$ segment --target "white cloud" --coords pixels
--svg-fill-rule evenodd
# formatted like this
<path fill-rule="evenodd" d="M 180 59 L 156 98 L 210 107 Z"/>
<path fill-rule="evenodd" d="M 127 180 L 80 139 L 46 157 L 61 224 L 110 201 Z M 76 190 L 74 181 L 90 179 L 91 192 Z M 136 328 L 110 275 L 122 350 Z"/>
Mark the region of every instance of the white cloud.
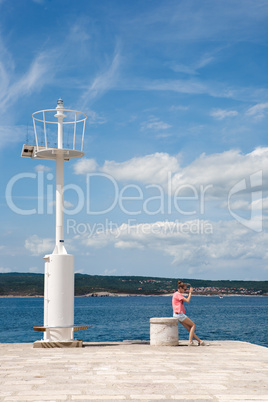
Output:
<path fill-rule="evenodd" d="M 165 153 L 156 153 L 151 155 L 147 155 L 143 157 L 136 157 L 129 160 L 125 162 L 119 163 L 112 161 L 105 161 L 104 165 L 99 170 L 105 173 L 109 174 L 115 179 L 125 181 L 130 180 L 137 181 L 143 183 L 154 183 L 161 184 L 166 182 L 168 177 L 168 173 L 175 173 L 179 168 L 178 159 L 175 157 Z"/>
<path fill-rule="evenodd" d="M 30 267 L 28 271 L 31 273 L 37 273 L 39 270 L 39 268 L 37 267 Z"/>
<path fill-rule="evenodd" d="M 261 170 L 264 172 L 268 170 L 268 148 L 257 148 L 256 150 L 248 154 L 243 155 L 240 151 L 234 150 L 227 151 L 220 154 L 205 155 L 204 154 L 190 164 L 173 175 L 172 182 L 173 191 L 180 187 L 187 186 L 193 186 L 200 189 L 200 185 L 205 186 L 211 186 L 208 192 L 206 193 L 207 197 L 217 198 L 219 199 L 226 196 L 233 186 L 241 180 L 248 179 L 253 174 Z M 250 194 L 252 190 L 249 184 L 244 191 Z M 266 186 L 267 179 L 264 175 L 263 180 L 263 186 Z"/>
<path fill-rule="evenodd" d="M 159 139 L 164 139 L 172 136 L 172 134 L 164 133 L 160 133 L 156 135 L 156 138 Z"/>
<path fill-rule="evenodd" d="M 239 199 L 240 200 L 231 201 L 230 204 L 230 209 L 233 210 L 246 210 L 250 209 L 250 204 L 249 202 L 245 200 Z M 223 208 L 229 207 L 228 206 L 227 202 L 222 205 Z"/>
<path fill-rule="evenodd" d="M 150 130 L 155 130 L 157 131 L 162 130 L 166 130 L 172 127 L 170 124 L 161 121 L 157 118 L 153 117 L 151 117 L 148 121 L 141 123 L 141 131 Z"/>
<path fill-rule="evenodd" d="M 107 276 L 115 275 L 117 271 L 116 269 L 109 269 L 111 270 L 106 269 L 105 270 L 102 275 Z"/>
<path fill-rule="evenodd" d="M 268 208 L 268 197 L 266 197 L 262 199 L 262 206 L 263 210 L 266 210 L 267 212 Z"/>
<path fill-rule="evenodd" d="M 90 247 L 97 248 L 101 248 L 105 246 L 109 243 L 109 237 L 113 238 L 113 234 L 108 231 L 105 232 L 99 233 L 98 233 L 92 237 L 84 238 L 82 242 L 84 244 Z M 80 244 L 81 240 L 81 239 L 80 235 L 76 235 L 75 237 L 76 241 L 78 238 Z"/>
<path fill-rule="evenodd" d="M 133 248 L 144 249 L 144 246 L 136 241 L 117 241 L 114 246 L 116 247 L 114 248 L 119 248 L 124 249 Z"/>
<path fill-rule="evenodd" d="M 1 93 L 5 93 L 7 88 L 9 87 L 10 81 L 10 75 L 14 70 L 14 62 L 12 57 L 9 51 L 7 45 L 6 47 L 3 39 L 0 35 L 0 87 Z"/>
<path fill-rule="evenodd" d="M 195 68 L 198 69 L 202 68 L 213 62 L 215 59 L 215 57 L 208 54 L 206 54 L 195 64 Z"/>
<path fill-rule="evenodd" d="M 180 195 L 185 195 L 186 189 L 193 197 L 193 192 L 190 187 L 200 190 L 201 186 L 208 187 L 206 194 L 207 199 L 219 199 L 226 198 L 228 193 L 235 184 L 244 179 L 249 180 L 250 176 L 259 171 L 267 172 L 268 168 L 268 148 L 260 147 L 247 154 L 243 154 L 238 150 L 232 150 L 221 153 L 208 155 L 203 154 L 198 158 L 184 167 L 181 166 L 179 156 L 172 156 L 166 153 L 159 153 L 133 158 L 124 162 L 106 161 L 103 166 L 98 168 L 98 172 L 104 173 L 111 176 L 116 180 L 125 182 L 129 181 L 147 184 L 154 184 L 162 186 L 163 191 L 173 194 L 180 189 Z M 75 166 L 75 172 L 78 174 L 85 174 L 91 171 L 91 163 L 84 159 L 85 165 L 81 159 Z M 263 189 L 268 185 L 268 178 L 263 174 Z M 248 194 L 252 192 L 251 186 L 247 185 L 244 193 Z"/>
<path fill-rule="evenodd" d="M 44 165 L 38 164 L 40 165 L 35 166 L 35 171 L 38 172 L 48 172 L 52 170 L 50 167 Z"/>
<path fill-rule="evenodd" d="M 64 207 L 68 209 L 69 208 L 73 208 L 74 206 L 74 204 L 69 201 L 65 200 L 64 201 Z"/>
<path fill-rule="evenodd" d="M 81 19 L 77 21 L 76 21 L 72 27 L 71 28 L 69 35 L 70 40 L 74 41 L 75 42 L 80 42 L 89 41 L 91 37 L 90 36 L 87 31 L 87 28 L 83 22 L 83 18 L 81 21 Z M 40 0 L 42 1 L 44 0 Z"/>
<path fill-rule="evenodd" d="M 42 52 L 34 59 L 29 68 L 27 72 L 18 79 L 17 80 L 13 79 L 12 84 L 7 87 L 5 91 L 0 94 L 0 107 L 3 109 L 17 102 L 20 97 L 31 94 L 34 91 L 40 91 L 44 85 L 50 83 L 54 77 L 55 73 L 53 67 L 53 63 L 50 52 Z"/>
<path fill-rule="evenodd" d="M 191 65 L 187 65 L 179 63 L 170 63 L 170 68 L 175 72 L 182 73 L 190 75 L 196 75 L 198 74 L 198 70 L 202 68 L 211 63 L 214 59 L 215 58 L 209 55 L 204 55 L 201 59 L 195 62 Z"/>
<path fill-rule="evenodd" d="M 216 265 L 224 260 L 227 265 L 228 261 L 239 260 L 245 261 L 250 260 L 254 257 L 266 261 L 268 257 L 267 247 L 268 233 L 256 233 L 244 227 L 235 221 L 217 222 L 213 222 L 198 219 L 185 222 L 169 221 L 160 221 L 152 223 L 144 223 L 131 225 L 127 224 L 123 224 L 115 230 L 108 230 L 104 233 L 94 235 L 95 245 L 91 238 L 84 235 L 78 239 L 86 246 L 93 247 L 104 247 L 111 244 L 118 249 L 136 249 L 145 250 L 147 249 L 160 251 L 164 254 L 172 258 L 172 263 L 176 266 L 180 266 L 183 264 L 184 269 L 204 267 L 209 270 L 217 270 Z"/>
<path fill-rule="evenodd" d="M 253 201 L 249 206 L 248 209 L 254 208 L 254 210 L 259 210 L 268 211 L 268 197 L 264 197 Z"/>
<path fill-rule="evenodd" d="M 77 174 L 85 174 L 95 172 L 97 168 L 97 164 L 95 160 L 96 159 L 92 159 L 84 158 L 78 161 L 73 165 L 74 167 L 74 173 Z"/>
<path fill-rule="evenodd" d="M 75 270 L 75 274 L 84 274 L 84 270 L 82 269 L 78 269 L 80 270 Z"/>
<path fill-rule="evenodd" d="M 229 110 L 217 109 L 212 111 L 211 111 L 210 115 L 215 118 L 219 120 L 222 120 L 226 118 L 227 117 L 233 117 L 238 115 L 238 112 L 234 110 Z"/>
<path fill-rule="evenodd" d="M 0 267 L 0 273 L 9 273 L 13 271 L 9 268 Z"/>
<path fill-rule="evenodd" d="M 74 206 L 74 204 L 67 200 L 64 200 L 64 208 L 66 209 L 75 207 Z M 49 206 L 54 206 L 56 205 L 56 201 L 51 201 L 53 202 L 49 202 Z"/>
<path fill-rule="evenodd" d="M 197 72 L 194 68 L 183 64 L 173 63 L 170 66 L 171 68 L 174 72 L 183 73 L 191 75 L 196 75 L 197 73 Z"/>
<path fill-rule="evenodd" d="M 202 3 L 202 7 L 197 7 L 195 1 L 179 2 L 175 2 L 171 4 L 167 2 L 161 2 L 153 8 L 149 8 L 146 14 L 141 14 L 140 19 L 133 19 L 133 34 L 140 40 L 146 41 L 152 44 L 186 43 L 189 47 L 192 43 L 209 42 L 212 40 L 218 43 L 226 42 L 231 44 L 250 40 L 254 42 L 256 40 L 264 42 L 265 27 L 268 10 L 266 1 L 259 2 L 256 8 L 256 1 L 248 0 L 217 2 L 211 0 Z M 139 29 L 134 30 L 138 23 Z M 160 25 L 164 29 L 157 29 Z M 152 29 L 155 25 L 156 29 Z"/>
<path fill-rule="evenodd" d="M 245 99 L 250 100 L 253 102 L 259 102 L 267 98 L 268 91 L 265 89 L 252 86 L 246 87 L 242 87 L 227 85 L 219 81 L 204 80 L 193 75 L 191 78 L 181 79 L 145 79 L 135 78 L 130 81 L 126 80 L 118 81 L 117 89 L 121 90 L 134 91 L 140 90 L 145 91 L 162 91 L 179 93 L 193 95 L 207 95 L 215 98 L 234 99 L 244 102 Z M 237 111 L 229 111 L 233 113 Z"/>
<path fill-rule="evenodd" d="M 216 95 L 216 91 L 211 89 L 204 83 L 198 80 L 190 79 L 192 80 L 158 80 L 143 82 L 140 83 L 141 88 L 145 90 L 156 91 L 169 91 L 190 94 L 205 94 L 209 93 L 211 96 L 214 91 L 216 96 L 219 96 L 219 91 L 217 95 Z M 137 88 L 137 83 L 135 85 Z"/>
<path fill-rule="evenodd" d="M 246 113 L 247 115 L 252 116 L 258 119 L 264 118 L 268 111 L 268 102 L 265 103 L 260 103 L 248 109 Z"/>
<path fill-rule="evenodd" d="M 88 123 L 90 124 L 101 125 L 106 123 L 106 120 L 104 116 L 100 115 L 96 112 L 90 109 L 85 108 L 84 111 L 87 114 L 88 118 Z"/>
<path fill-rule="evenodd" d="M 21 144 L 26 137 L 27 135 L 27 126 L 19 125 L 17 126 L 0 126 L 0 149 L 13 144 L 21 142 Z"/>
<path fill-rule="evenodd" d="M 78 53 L 81 58 L 88 53 L 77 48 L 83 43 L 87 43 L 90 37 L 87 32 L 87 21 L 84 19 L 75 19 L 68 32 L 68 28 L 66 31 L 65 39 L 56 44 L 49 43 L 50 39 L 48 37 L 48 43 L 41 43 L 42 52 L 34 52 L 36 56 L 30 59 L 28 65 L 21 73 L 20 66 L 15 64 L 16 58 L 8 50 L 8 46 L 5 45 L 0 35 L 0 109 L 2 112 L 17 102 L 22 97 L 28 96 L 35 92 L 40 92 L 44 86 L 51 84 L 60 70 L 61 74 L 65 70 L 73 63 L 74 53 L 78 64 Z M 78 85 L 77 81 L 74 82 L 73 77 L 68 77 L 68 85 Z M 44 4 L 44 0 L 33 0 L 40 4 Z M 57 81 L 61 86 L 61 75 Z M 91 85 L 98 87 L 97 83 Z M 80 88 L 83 83 L 79 83 Z M 64 58 L 64 64 L 61 63 Z M 61 67 L 59 70 L 59 62 Z M 72 55 L 70 60 L 70 54 Z"/>
<path fill-rule="evenodd" d="M 26 250 L 29 250 L 33 256 L 37 256 L 45 254 L 49 252 L 52 253 L 55 245 L 55 241 L 53 239 L 47 238 L 42 239 L 37 235 L 33 235 L 26 239 L 25 242 L 25 246 Z"/>
<path fill-rule="evenodd" d="M 185 111 L 189 109 L 189 107 L 188 106 L 180 105 L 173 105 L 170 107 L 170 111 Z"/>
<path fill-rule="evenodd" d="M 121 64 L 121 58 L 119 48 L 117 45 L 116 47 L 112 61 L 109 64 L 105 71 L 102 72 L 95 77 L 93 81 L 83 94 L 81 98 L 82 105 L 85 106 L 89 101 L 98 97 L 116 86 L 119 76 L 119 71 Z"/>

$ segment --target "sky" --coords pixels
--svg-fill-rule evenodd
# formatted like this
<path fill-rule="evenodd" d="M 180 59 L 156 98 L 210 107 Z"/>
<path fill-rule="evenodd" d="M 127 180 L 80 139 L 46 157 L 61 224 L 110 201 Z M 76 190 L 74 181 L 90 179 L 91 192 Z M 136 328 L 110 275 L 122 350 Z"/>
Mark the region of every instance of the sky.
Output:
<path fill-rule="evenodd" d="M 32 114 L 39 110 L 55 109 L 58 98 L 64 99 L 64 108 L 83 112 L 88 116 L 82 157 L 65 162 L 65 247 L 75 258 L 75 272 L 93 275 L 134 275 L 177 278 L 246 280 L 267 280 L 268 268 L 268 169 L 268 87 L 267 82 L 268 60 L 268 3 L 264 0 L 138 0 L 134 1 L 50 0 L 0 0 L 0 119 L 1 191 L 0 272 L 44 272 L 44 255 L 52 253 L 55 245 L 55 161 L 20 157 L 23 144 L 35 145 Z M 64 125 L 64 147 L 69 148 L 73 138 L 73 125 Z M 55 125 L 48 126 L 49 146 L 54 146 L 56 139 Z M 39 125 L 38 144 L 44 146 L 44 135 Z M 77 134 L 77 147 L 81 142 L 80 125 Z"/>

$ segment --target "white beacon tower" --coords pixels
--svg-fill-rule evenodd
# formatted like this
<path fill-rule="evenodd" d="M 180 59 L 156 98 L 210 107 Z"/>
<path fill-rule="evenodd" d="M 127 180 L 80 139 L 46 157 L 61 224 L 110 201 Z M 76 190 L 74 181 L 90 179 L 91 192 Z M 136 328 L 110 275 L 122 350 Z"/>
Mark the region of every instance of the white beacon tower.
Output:
<path fill-rule="evenodd" d="M 44 110 L 32 113 L 36 145 L 24 145 L 21 156 L 36 159 L 56 160 L 56 232 L 55 247 L 52 254 L 45 255 L 44 298 L 44 325 L 35 325 L 34 329 L 38 331 L 42 331 L 44 335 L 43 340 L 34 343 L 34 347 L 75 347 L 82 346 L 82 340 L 74 340 L 74 331 L 85 329 L 88 327 L 74 325 L 74 256 L 67 253 L 64 244 L 64 162 L 74 158 L 78 158 L 83 156 L 83 145 L 87 115 L 79 111 L 64 109 L 63 102 L 60 98 L 57 102 L 57 108 Z"/>

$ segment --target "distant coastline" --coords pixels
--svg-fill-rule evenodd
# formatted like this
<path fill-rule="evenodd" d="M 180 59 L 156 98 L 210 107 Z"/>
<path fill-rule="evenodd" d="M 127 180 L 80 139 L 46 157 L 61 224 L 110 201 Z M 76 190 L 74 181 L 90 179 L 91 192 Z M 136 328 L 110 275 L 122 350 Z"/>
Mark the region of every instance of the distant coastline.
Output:
<path fill-rule="evenodd" d="M 102 297 L 151 296 L 170 296 L 176 291 L 178 283 L 178 279 L 171 278 L 132 276 L 113 276 L 78 274 L 75 274 L 75 296 L 90 297 Z M 218 297 L 235 296 L 261 296 L 268 295 L 268 281 L 217 280 L 211 280 L 191 279 L 179 278 L 184 282 L 193 287 L 194 291 L 193 296 L 214 296 Z M 20 273 L 0 273 L 0 297 L 43 297 L 44 291 L 44 274 Z"/>
<path fill-rule="evenodd" d="M 92 293 L 94 294 L 77 295 L 74 297 L 172 297 L 173 293 L 167 294 L 137 294 L 121 293 L 99 292 Z M 218 298 L 229 297 L 264 297 L 268 296 L 267 294 L 262 295 L 250 294 L 238 294 L 240 293 L 234 294 L 219 295 L 215 294 L 194 294 L 193 292 L 192 297 L 214 297 Z M 0 295 L 0 298 L 43 298 L 43 295 L 14 295 L 10 294 L 12 295 Z"/>

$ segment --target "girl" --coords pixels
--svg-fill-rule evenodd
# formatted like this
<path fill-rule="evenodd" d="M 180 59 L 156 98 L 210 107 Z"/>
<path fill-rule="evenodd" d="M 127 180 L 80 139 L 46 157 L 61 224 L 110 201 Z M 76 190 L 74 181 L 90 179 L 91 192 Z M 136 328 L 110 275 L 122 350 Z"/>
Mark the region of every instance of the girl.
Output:
<path fill-rule="evenodd" d="M 184 297 L 182 293 L 185 293 L 188 285 L 179 280 L 178 283 L 178 290 L 173 295 L 172 303 L 173 311 L 173 317 L 178 319 L 184 327 L 188 330 L 189 334 L 189 342 L 188 346 L 193 346 L 193 338 L 197 340 L 199 346 L 206 346 L 205 342 L 200 340 L 200 339 L 195 333 L 195 323 L 189 318 L 185 314 L 184 302 L 189 303 L 192 295 L 193 288 L 191 286 L 190 289 L 189 294 L 187 298 Z"/>

